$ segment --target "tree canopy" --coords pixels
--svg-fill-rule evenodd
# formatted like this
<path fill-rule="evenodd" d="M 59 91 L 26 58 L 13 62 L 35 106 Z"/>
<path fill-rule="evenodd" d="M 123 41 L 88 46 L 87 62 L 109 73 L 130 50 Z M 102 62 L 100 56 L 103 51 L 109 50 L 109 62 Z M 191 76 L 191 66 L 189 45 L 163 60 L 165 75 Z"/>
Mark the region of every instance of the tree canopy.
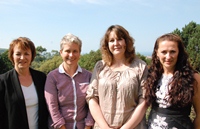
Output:
<path fill-rule="evenodd" d="M 191 21 L 188 25 L 184 25 L 186 26 L 181 29 L 183 30 L 176 29 L 172 32 L 178 34 L 182 39 L 184 43 L 186 50 L 189 56 L 189 61 L 190 59 L 191 64 L 194 68 L 195 69 L 198 71 L 200 71 L 200 24 L 196 24 L 195 22 Z"/>

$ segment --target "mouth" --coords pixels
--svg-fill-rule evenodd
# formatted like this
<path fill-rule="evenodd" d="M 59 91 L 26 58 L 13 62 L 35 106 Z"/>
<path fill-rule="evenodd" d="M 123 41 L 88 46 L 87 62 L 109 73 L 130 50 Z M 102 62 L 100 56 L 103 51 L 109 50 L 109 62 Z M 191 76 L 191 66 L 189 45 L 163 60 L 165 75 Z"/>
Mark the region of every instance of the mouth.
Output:
<path fill-rule="evenodd" d="M 173 62 L 171 61 L 165 61 L 166 64 L 171 64 Z"/>

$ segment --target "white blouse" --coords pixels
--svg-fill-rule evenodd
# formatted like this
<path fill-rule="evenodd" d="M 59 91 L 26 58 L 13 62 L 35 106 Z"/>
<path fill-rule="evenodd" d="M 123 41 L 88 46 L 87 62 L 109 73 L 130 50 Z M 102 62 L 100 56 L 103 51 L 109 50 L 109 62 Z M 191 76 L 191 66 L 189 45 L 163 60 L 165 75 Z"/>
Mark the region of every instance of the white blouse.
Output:
<path fill-rule="evenodd" d="M 29 129 L 38 129 L 38 98 L 37 93 L 33 82 L 31 85 L 27 87 L 25 86 L 23 86 L 21 85 L 24 96 L 25 101 L 26 105 L 27 117 L 28 117 Z"/>
<path fill-rule="evenodd" d="M 170 106 L 171 105 L 168 101 L 169 97 L 169 92 L 170 88 L 169 83 L 171 82 L 172 78 L 173 75 L 165 75 L 163 74 L 157 86 L 156 91 L 156 98 L 157 96 L 156 102 L 158 103 L 159 107 L 164 108 L 166 108 Z"/>

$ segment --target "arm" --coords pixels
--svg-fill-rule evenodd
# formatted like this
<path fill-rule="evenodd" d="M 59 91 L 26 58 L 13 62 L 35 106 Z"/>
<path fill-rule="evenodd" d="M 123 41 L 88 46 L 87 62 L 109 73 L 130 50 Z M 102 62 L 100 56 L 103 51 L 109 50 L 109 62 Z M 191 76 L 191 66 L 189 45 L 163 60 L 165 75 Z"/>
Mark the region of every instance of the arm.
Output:
<path fill-rule="evenodd" d="M 90 99 L 88 103 L 89 103 L 89 108 L 92 115 L 94 119 L 97 123 L 101 129 L 111 129 L 108 125 L 106 121 L 103 116 L 102 112 L 98 103 L 96 99 L 92 98 L 93 99 Z"/>
<path fill-rule="evenodd" d="M 7 123 L 5 117 L 6 119 L 5 114 L 6 112 L 4 98 L 4 91 L 3 84 L 1 80 L 1 77 L 0 80 L 0 104 L 1 102 L 0 107 L 0 128 L 3 128 L 1 129 L 6 128 L 5 125 Z"/>
<path fill-rule="evenodd" d="M 50 72 L 50 74 L 47 77 L 45 85 L 45 97 L 47 104 L 53 123 L 51 126 L 55 128 L 65 129 L 63 125 L 65 125 L 65 121 L 62 115 L 59 110 L 58 97 L 58 95 L 55 81 L 53 77 Z"/>
<path fill-rule="evenodd" d="M 91 129 L 92 128 L 94 124 L 94 120 L 91 114 L 89 108 L 88 110 L 87 117 L 85 119 L 85 129 Z M 87 106 L 88 106 L 88 105 L 87 104 Z"/>
<path fill-rule="evenodd" d="M 90 112 L 92 115 L 95 121 L 101 129 L 111 129 L 107 123 L 104 117 L 100 108 L 99 102 L 98 87 L 99 82 L 98 81 L 98 76 L 101 70 L 103 69 L 104 65 L 102 61 L 98 61 L 95 66 L 93 70 L 92 77 L 86 93 L 87 93 L 86 100 L 88 104 L 90 111 Z"/>
<path fill-rule="evenodd" d="M 199 124 L 200 118 L 200 75 L 196 73 L 194 76 L 194 77 L 197 82 L 196 84 L 195 82 L 196 86 L 194 87 L 195 93 L 193 99 L 193 105 L 196 115 L 195 119 L 194 120 L 194 129 L 200 129 L 200 122 Z"/>
<path fill-rule="evenodd" d="M 134 128 L 140 123 L 144 116 L 146 112 L 148 106 L 147 106 L 145 101 L 142 101 L 135 109 L 129 119 L 120 129 L 132 129 Z"/>

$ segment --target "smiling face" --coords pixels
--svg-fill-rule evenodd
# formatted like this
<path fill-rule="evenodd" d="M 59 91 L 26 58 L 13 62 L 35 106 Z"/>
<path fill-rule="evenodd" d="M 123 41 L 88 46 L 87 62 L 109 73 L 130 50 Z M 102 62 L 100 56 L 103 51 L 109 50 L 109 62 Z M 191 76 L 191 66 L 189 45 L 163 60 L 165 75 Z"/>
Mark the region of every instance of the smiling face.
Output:
<path fill-rule="evenodd" d="M 163 67 L 164 71 L 164 73 L 173 73 L 177 62 L 179 51 L 178 47 L 178 43 L 173 41 L 163 40 L 165 41 L 161 41 L 158 43 L 157 56 L 159 59 L 159 60 Z"/>
<path fill-rule="evenodd" d="M 120 56 L 124 57 L 124 54 L 126 50 L 126 44 L 124 39 L 122 38 L 118 38 L 115 32 L 113 31 L 112 31 L 109 36 L 109 41 L 108 46 L 110 51 L 113 55 L 115 57 Z"/>
<path fill-rule="evenodd" d="M 13 57 L 14 65 L 15 69 L 19 70 L 20 69 L 29 69 L 30 63 L 31 65 L 32 57 L 32 53 L 30 49 L 28 47 L 27 49 L 23 49 L 20 47 L 18 46 L 20 45 L 15 45 L 13 49 Z"/>
<path fill-rule="evenodd" d="M 60 50 L 60 54 L 65 64 L 66 65 L 70 66 L 71 65 L 76 65 L 74 66 L 78 65 L 78 63 L 80 56 L 80 46 L 78 44 L 74 43 L 65 43 L 67 44 L 63 44 L 63 48 L 64 49 Z"/>

